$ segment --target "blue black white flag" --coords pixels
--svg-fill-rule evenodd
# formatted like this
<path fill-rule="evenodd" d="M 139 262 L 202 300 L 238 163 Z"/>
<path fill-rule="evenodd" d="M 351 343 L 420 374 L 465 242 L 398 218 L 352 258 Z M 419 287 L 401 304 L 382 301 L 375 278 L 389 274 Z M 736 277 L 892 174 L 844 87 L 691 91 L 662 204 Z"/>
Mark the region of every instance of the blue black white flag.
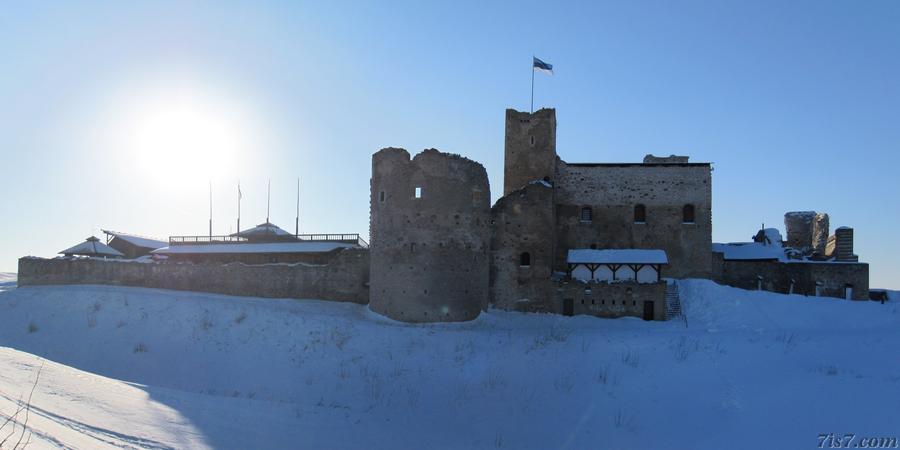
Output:
<path fill-rule="evenodd" d="M 538 70 L 553 75 L 553 65 L 546 63 L 535 57 L 533 57 L 533 70 Z"/>

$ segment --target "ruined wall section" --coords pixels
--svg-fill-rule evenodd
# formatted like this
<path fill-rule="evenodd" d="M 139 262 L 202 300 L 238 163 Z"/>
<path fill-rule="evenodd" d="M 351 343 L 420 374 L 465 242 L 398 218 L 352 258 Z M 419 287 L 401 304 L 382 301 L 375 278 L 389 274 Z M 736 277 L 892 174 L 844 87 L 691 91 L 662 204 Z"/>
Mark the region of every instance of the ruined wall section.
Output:
<path fill-rule="evenodd" d="M 532 181 L 546 179 L 551 182 L 556 173 L 556 120 L 555 109 L 542 109 L 533 113 L 521 112 L 507 108 L 506 113 L 505 138 L 504 178 L 504 196 L 523 187 Z"/>
<path fill-rule="evenodd" d="M 412 158 L 405 149 L 387 148 L 373 154 L 370 210 L 371 260 L 370 284 L 371 310 L 395 319 L 410 322 L 458 321 L 474 319 L 489 304 L 490 192 L 486 171 L 480 164 L 457 155 L 443 153 L 433 149 L 426 150 Z"/>
<path fill-rule="evenodd" d="M 294 264 L 274 264 L 248 265 L 241 263 L 218 264 L 166 263 L 145 263 L 130 261 L 78 258 L 63 258 L 47 259 L 32 257 L 21 258 L 18 263 L 18 286 L 81 284 L 95 284 L 168 289 L 215 293 L 229 295 L 274 298 L 316 299 L 351 302 L 362 304 L 368 303 L 369 251 L 365 249 L 348 249 L 337 252 L 329 263 L 324 265 Z"/>
<path fill-rule="evenodd" d="M 818 285 L 820 296 L 844 298 L 846 293 L 845 287 L 852 287 L 852 300 L 869 300 L 869 267 L 867 263 L 845 262 L 795 262 L 757 261 L 736 261 L 719 259 L 722 266 L 714 280 L 721 284 L 751 290 L 761 289 L 768 291 L 782 293 L 791 293 L 815 297 Z"/>
<path fill-rule="evenodd" d="M 668 254 L 669 264 L 663 271 L 663 277 L 682 278 L 695 277 L 708 278 L 711 273 L 712 190 L 711 167 L 708 163 L 667 164 L 569 164 L 559 162 L 556 185 L 557 219 L 557 267 L 565 267 L 566 250 L 576 248 L 615 249 L 619 248 L 662 249 Z M 646 223 L 634 223 L 634 209 L 637 204 L 645 205 Z M 694 205 L 694 223 L 683 223 L 683 209 L 686 204 Z M 586 206 L 592 208 L 592 220 L 588 223 L 581 221 L 581 209 Z"/>
<path fill-rule="evenodd" d="M 491 210 L 492 231 L 491 248 L 490 285 L 491 301 L 494 306 L 501 309 L 521 311 L 554 311 L 558 308 L 554 303 L 554 286 L 551 280 L 555 255 L 555 234 L 554 193 L 550 183 L 534 182 L 498 200 Z"/>
<path fill-rule="evenodd" d="M 786 233 L 786 246 L 796 249 L 805 255 L 823 258 L 826 253 L 826 248 L 829 235 L 829 216 L 824 213 L 818 213 L 814 211 L 795 211 L 785 213 L 784 218 Z"/>

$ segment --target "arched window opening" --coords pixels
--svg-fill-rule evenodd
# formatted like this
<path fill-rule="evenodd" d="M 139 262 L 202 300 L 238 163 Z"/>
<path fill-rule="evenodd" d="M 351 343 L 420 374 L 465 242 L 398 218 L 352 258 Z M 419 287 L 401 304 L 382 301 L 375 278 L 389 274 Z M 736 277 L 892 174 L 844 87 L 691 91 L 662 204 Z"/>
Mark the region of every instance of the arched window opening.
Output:
<path fill-rule="evenodd" d="M 695 210 L 694 205 L 690 204 L 686 204 L 683 208 L 683 223 L 687 223 L 691 224 L 695 223 Z"/>
<path fill-rule="evenodd" d="M 592 208 L 587 206 L 586 206 L 581 209 L 581 213 L 580 220 L 583 223 L 591 223 L 592 221 Z"/>
<path fill-rule="evenodd" d="M 522 252 L 520 255 L 520 266 L 526 267 L 531 265 L 531 257 L 529 252 Z"/>
<path fill-rule="evenodd" d="M 644 204 L 639 204 L 634 207 L 634 223 L 641 224 L 646 223 L 646 208 Z"/>

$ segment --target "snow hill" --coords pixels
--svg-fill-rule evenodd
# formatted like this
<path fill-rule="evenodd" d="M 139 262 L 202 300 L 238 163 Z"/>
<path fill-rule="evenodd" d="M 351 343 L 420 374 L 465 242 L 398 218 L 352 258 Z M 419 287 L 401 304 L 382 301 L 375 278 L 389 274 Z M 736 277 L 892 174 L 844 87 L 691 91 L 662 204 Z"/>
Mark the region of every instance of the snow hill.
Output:
<path fill-rule="evenodd" d="M 147 289 L 97 286 L 11 287 L 0 293 L 0 413 L 11 415 L 38 377 L 27 421 L 32 440 L 28 448 L 313 448 L 342 449 L 397 448 L 578 449 L 591 448 L 700 449 L 817 448 L 819 433 L 856 433 L 857 437 L 900 435 L 900 317 L 897 300 L 882 304 L 743 291 L 692 279 L 679 284 L 688 321 L 657 322 L 490 311 L 471 323 L 411 325 L 390 321 L 359 305 L 316 301 L 259 299 Z"/>

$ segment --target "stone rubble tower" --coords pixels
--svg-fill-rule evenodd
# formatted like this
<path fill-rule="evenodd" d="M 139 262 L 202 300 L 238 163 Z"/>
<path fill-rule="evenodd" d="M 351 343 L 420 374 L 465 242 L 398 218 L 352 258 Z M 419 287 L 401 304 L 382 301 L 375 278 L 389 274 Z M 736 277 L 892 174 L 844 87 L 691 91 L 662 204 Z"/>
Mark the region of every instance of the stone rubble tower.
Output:
<path fill-rule="evenodd" d="M 428 149 L 412 158 L 405 149 L 387 148 L 373 154 L 370 205 L 371 266 L 370 271 L 370 309 L 397 320 L 408 322 L 439 322 L 472 320 L 488 305 L 490 232 L 490 192 L 486 171 L 480 164 L 460 156 Z"/>
<path fill-rule="evenodd" d="M 829 216 L 824 213 L 819 213 L 812 211 L 785 212 L 784 220 L 787 236 L 786 245 L 797 250 L 805 256 L 824 258 L 829 235 Z"/>

